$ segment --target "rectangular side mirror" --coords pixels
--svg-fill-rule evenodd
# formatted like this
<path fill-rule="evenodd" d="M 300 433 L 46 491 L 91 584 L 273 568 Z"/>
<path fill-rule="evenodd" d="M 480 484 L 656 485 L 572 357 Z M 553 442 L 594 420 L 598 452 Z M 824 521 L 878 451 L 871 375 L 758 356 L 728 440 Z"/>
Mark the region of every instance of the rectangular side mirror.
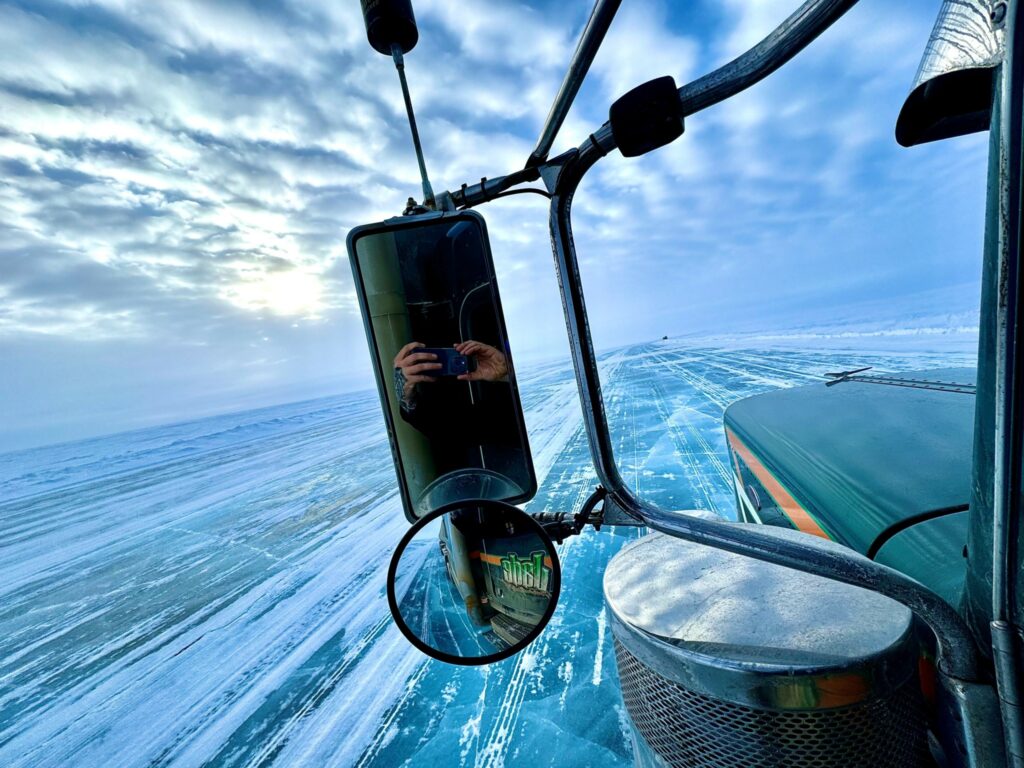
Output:
<path fill-rule="evenodd" d="M 402 217 L 353 229 L 348 236 L 348 250 L 407 519 L 412 522 L 446 503 L 483 498 L 520 504 L 536 494 L 536 483 L 484 220 L 478 213 L 467 211 Z"/>

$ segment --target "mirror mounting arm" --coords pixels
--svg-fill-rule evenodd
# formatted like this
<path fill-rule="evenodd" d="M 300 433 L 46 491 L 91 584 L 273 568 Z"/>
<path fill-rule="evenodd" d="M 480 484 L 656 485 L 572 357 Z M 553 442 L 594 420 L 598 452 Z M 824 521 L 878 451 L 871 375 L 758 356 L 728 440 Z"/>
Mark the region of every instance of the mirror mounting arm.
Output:
<path fill-rule="evenodd" d="M 718 69 L 682 87 L 678 91 L 683 118 L 720 102 L 756 84 L 781 67 L 812 42 L 859 1 L 857 0 L 807 0 L 772 32 L 751 49 Z"/>
<path fill-rule="evenodd" d="M 449 199 L 454 206 L 461 209 L 469 208 L 497 198 L 503 193 L 520 184 L 536 180 L 542 176 L 537 168 L 528 168 L 510 174 L 492 179 L 483 176 L 478 184 L 470 185 L 464 184 L 456 191 L 442 193 L 442 197 Z"/>
<path fill-rule="evenodd" d="M 572 149 L 538 166 L 526 168 L 509 174 L 491 179 L 483 177 L 479 183 L 473 185 L 463 184 L 458 190 L 441 192 L 437 197 L 439 208 L 443 210 L 463 210 L 477 206 L 508 194 L 516 194 L 520 192 L 534 192 L 545 195 L 545 191 L 535 187 L 514 190 L 518 185 L 538 180 L 543 181 L 548 197 L 554 191 L 558 176 L 565 164 L 577 156 L 580 150 Z M 604 126 L 592 135 L 584 146 L 588 148 L 597 148 L 602 156 L 616 147 L 608 122 Z"/>
<path fill-rule="evenodd" d="M 587 23 L 582 33 L 561 86 L 549 113 L 536 146 L 526 163 L 526 168 L 543 166 L 559 130 L 588 71 L 620 4 L 621 0 L 597 0 Z"/>
<path fill-rule="evenodd" d="M 549 219 L 552 247 L 587 436 L 598 479 L 607 490 L 606 504 L 619 507 L 642 524 L 669 535 L 875 591 L 906 605 L 932 629 L 938 643 L 940 672 L 949 678 L 969 684 L 981 680 L 977 647 L 963 618 L 943 599 L 908 576 L 842 548 L 815 542 L 780 542 L 777 537 L 731 523 L 692 517 L 665 510 L 634 496 L 617 470 L 602 394 L 596 356 L 591 337 L 571 228 L 571 203 L 583 175 L 606 153 L 607 142 L 595 134 L 561 167 L 552 196 Z"/>
<path fill-rule="evenodd" d="M 580 534 L 588 524 L 593 525 L 598 532 L 604 522 L 604 508 L 597 509 L 598 505 L 606 499 L 608 493 L 602 486 L 598 485 L 579 511 L 573 515 L 565 512 L 544 512 L 533 514 L 532 517 L 543 526 L 545 530 L 556 543 L 560 544 L 568 537 Z"/>

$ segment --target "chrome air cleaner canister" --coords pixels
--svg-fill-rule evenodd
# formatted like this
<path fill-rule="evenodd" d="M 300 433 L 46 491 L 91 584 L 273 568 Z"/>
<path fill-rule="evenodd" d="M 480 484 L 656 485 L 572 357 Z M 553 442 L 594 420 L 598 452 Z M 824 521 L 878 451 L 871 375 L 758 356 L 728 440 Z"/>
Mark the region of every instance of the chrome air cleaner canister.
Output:
<path fill-rule="evenodd" d="M 917 674 L 918 648 L 911 611 L 886 597 L 859 588 L 655 533 L 628 545 L 613 558 L 604 577 L 605 599 L 610 615 L 623 698 L 632 724 L 636 762 L 642 766 L 693 768 L 897 768 L 929 765 L 924 709 Z M 765 527 L 760 530 L 779 536 L 808 538 L 800 532 Z"/>

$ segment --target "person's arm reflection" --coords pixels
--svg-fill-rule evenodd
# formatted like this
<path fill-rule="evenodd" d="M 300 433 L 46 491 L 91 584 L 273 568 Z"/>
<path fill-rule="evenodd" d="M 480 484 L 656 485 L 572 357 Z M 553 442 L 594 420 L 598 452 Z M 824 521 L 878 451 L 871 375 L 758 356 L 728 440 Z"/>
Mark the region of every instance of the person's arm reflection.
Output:
<path fill-rule="evenodd" d="M 437 382 L 436 378 L 427 374 L 442 367 L 435 354 L 415 352 L 426 345 L 419 342 L 410 342 L 401 348 L 394 359 L 395 380 L 396 394 L 398 398 L 403 417 L 408 413 L 415 410 L 417 403 L 416 384 Z"/>

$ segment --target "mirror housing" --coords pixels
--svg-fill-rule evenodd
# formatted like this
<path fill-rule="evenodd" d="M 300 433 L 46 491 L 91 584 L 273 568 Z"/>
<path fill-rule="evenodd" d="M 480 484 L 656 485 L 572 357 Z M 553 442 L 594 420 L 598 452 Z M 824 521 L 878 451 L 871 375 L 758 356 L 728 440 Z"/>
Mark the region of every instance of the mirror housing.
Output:
<path fill-rule="evenodd" d="M 537 487 L 484 220 L 474 211 L 407 216 L 357 227 L 348 234 L 348 251 L 406 515 L 411 522 L 449 503 L 480 498 L 516 504 L 532 499 Z"/>

